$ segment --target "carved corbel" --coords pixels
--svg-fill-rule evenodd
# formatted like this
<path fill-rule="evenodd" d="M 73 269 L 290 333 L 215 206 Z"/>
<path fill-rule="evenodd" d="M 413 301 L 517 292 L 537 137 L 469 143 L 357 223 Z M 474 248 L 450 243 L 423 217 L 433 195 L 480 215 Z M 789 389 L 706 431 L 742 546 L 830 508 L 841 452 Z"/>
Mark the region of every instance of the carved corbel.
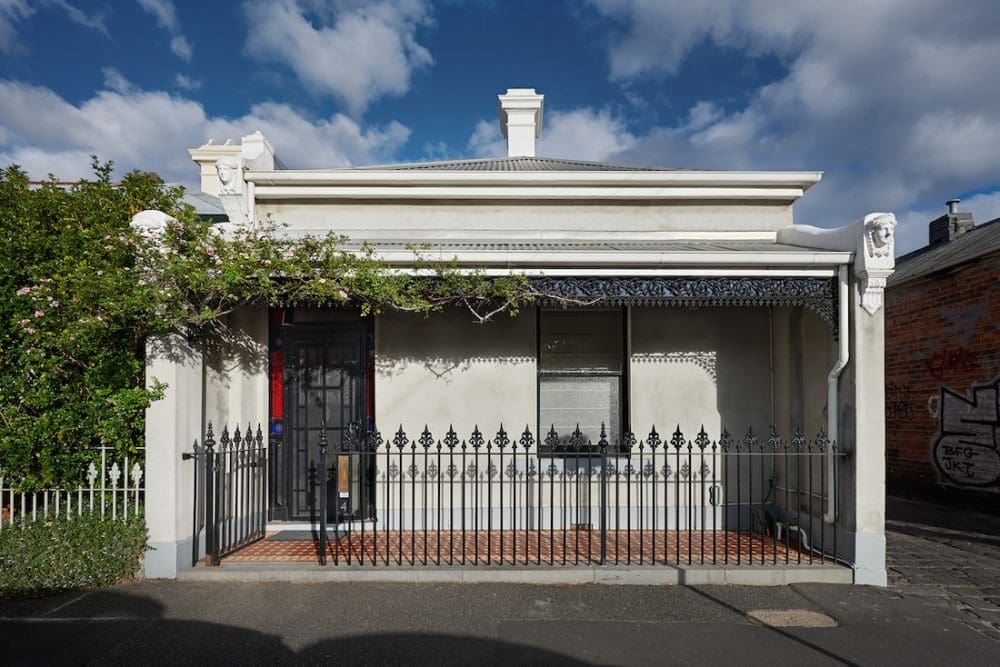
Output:
<path fill-rule="evenodd" d="M 249 212 L 247 184 L 243 177 L 243 160 L 238 157 L 225 156 L 219 158 L 216 163 L 216 169 L 218 177 L 218 195 L 231 224 L 241 227 L 249 227 L 251 223 Z"/>
<path fill-rule="evenodd" d="M 887 280 L 894 270 L 894 233 L 897 222 L 893 213 L 876 212 L 869 214 L 849 225 L 831 230 L 805 225 L 793 225 L 778 231 L 777 240 L 782 243 L 804 247 L 854 253 L 854 272 L 859 282 L 861 308 L 873 315 L 882 305 Z"/>
<path fill-rule="evenodd" d="M 862 242 L 855 259 L 855 274 L 860 281 L 861 301 L 862 308 L 870 314 L 874 314 L 883 304 L 883 299 L 888 277 L 894 272 L 894 231 L 897 224 L 895 216 L 891 213 L 873 213 L 862 218 L 863 228 Z"/>

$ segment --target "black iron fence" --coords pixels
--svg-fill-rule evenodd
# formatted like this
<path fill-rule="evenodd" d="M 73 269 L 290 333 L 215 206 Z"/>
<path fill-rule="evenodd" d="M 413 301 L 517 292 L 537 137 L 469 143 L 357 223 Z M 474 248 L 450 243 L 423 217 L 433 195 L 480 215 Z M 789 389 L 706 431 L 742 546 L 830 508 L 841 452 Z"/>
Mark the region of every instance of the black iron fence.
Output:
<path fill-rule="evenodd" d="M 598 442 L 585 441 L 578 431 L 565 439 L 552 429 L 540 444 L 528 428 L 513 438 L 502 427 L 489 439 L 476 427 L 468 439 L 460 439 L 452 428 L 439 440 L 426 428 L 412 440 L 401 427 L 387 442 L 379 433 L 348 429 L 332 443 L 323 429 L 318 436 L 318 500 L 318 550 L 320 563 L 367 565 L 457 565 L 518 566 L 618 564 L 812 564 L 839 559 L 836 525 L 839 505 L 836 457 L 843 455 L 822 431 L 812 440 L 797 432 L 786 440 L 773 430 L 762 439 L 751 430 L 738 439 L 725 431 L 714 440 L 703 429 L 691 440 L 678 427 L 666 440 L 653 428 L 644 439 L 629 433 L 612 443 L 602 429 Z"/>
<path fill-rule="evenodd" d="M 260 424 L 254 434 L 249 424 L 242 434 L 238 425 L 231 434 L 225 425 L 216 443 L 213 427 L 209 422 L 202 447 L 195 441 L 192 453 L 185 454 L 184 459 L 195 459 L 193 538 L 192 562 L 197 563 L 200 559 L 199 534 L 203 526 L 205 537 L 205 555 L 210 565 L 219 565 L 221 558 L 263 538 L 267 521 L 267 450 Z"/>

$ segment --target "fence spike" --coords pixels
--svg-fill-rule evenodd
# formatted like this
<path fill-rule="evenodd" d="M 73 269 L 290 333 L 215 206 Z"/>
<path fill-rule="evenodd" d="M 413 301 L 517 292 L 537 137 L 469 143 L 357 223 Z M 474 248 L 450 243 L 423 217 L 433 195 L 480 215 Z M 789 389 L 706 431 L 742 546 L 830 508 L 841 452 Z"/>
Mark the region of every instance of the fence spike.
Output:
<path fill-rule="evenodd" d="M 453 428 L 453 424 L 449 424 L 449 428 L 444 439 L 444 443 L 446 447 L 450 450 L 452 450 L 458 445 L 459 441 L 457 434 Z"/>
<path fill-rule="evenodd" d="M 495 436 L 494 441 L 499 449 L 503 449 L 510 443 L 510 439 L 503 426 L 502 421 L 500 427 Z"/>
<path fill-rule="evenodd" d="M 703 425 L 702 425 L 700 430 L 697 436 L 696 435 L 695 443 L 699 449 L 703 452 L 710 443 L 710 439 Z"/>
<path fill-rule="evenodd" d="M 719 441 L 719 445 L 722 452 L 726 453 L 733 444 L 733 439 L 728 430 L 724 428 L 720 437 Z"/>
<path fill-rule="evenodd" d="M 476 424 L 472 433 L 469 440 L 470 445 L 472 446 L 474 450 L 478 450 L 484 443 L 484 438 L 478 427 L 478 424 Z"/>
<path fill-rule="evenodd" d="M 408 443 L 409 445 L 409 440 L 404 431 L 401 423 L 393 439 L 393 445 L 399 449 L 403 449 Z"/>
<path fill-rule="evenodd" d="M 560 438 L 554 427 L 554 423 L 550 426 L 550 430 L 546 436 L 545 441 L 545 445 L 551 451 L 559 451 L 560 443 Z"/>
<path fill-rule="evenodd" d="M 430 448 L 434 441 L 434 439 L 429 429 L 427 424 L 425 424 L 425 427 L 418 440 L 419 444 L 426 450 Z"/>
<path fill-rule="evenodd" d="M 647 438 L 647 442 L 649 445 L 651 450 L 655 452 L 656 448 L 662 444 L 662 438 L 656 430 L 655 425 L 653 425 L 649 434 Z M 679 433 L 679 427 L 678 430 Z"/>
<path fill-rule="evenodd" d="M 530 449 L 534 445 L 535 441 L 534 437 L 530 429 L 528 424 L 526 424 L 525 429 L 522 434 L 519 442 L 526 450 Z"/>

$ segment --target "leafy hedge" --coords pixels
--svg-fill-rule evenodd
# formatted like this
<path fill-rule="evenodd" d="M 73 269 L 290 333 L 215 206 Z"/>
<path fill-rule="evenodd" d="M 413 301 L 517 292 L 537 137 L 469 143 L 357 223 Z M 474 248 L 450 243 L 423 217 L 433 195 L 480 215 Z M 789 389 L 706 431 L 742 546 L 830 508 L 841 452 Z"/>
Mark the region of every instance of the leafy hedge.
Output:
<path fill-rule="evenodd" d="M 4 526 L 0 533 L 0 597 L 21 597 L 47 594 L 61 591 L 107 585 L 137 573 L 148 535 L 141 513 L 124 521 L 101 517 L 99 512 L 86 512 L 82 515 L 48 521 L 36 521 Z"/>

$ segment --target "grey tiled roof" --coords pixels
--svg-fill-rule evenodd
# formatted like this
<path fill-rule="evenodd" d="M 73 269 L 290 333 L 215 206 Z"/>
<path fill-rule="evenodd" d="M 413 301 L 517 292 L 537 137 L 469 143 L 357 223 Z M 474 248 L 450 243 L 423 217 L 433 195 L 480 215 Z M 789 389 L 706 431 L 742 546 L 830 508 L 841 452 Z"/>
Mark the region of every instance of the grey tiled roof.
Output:
<path fill-rule="evenodd" d="M 558 172 L 575 171 L 679 171 L 679 169 L 659 167 L 650 167 L 631 165 L 621 165 L 556 158 L 532 157 L 507 157 L 503 158 L 490 158 L 382 165 L 376 165 L 358 168 L 369 170 L 413 171 L 417 170 L 436 171 L 522 172 L 531 172 L 554 171 Z"/>
<path fill-rule="evenodd" d="M 199 191 L 187 190 L 180 201 L 193 207 L 198 215 L 225 215 L 224 209 L 219 198 Z"/>
<path fill-rule="evenodd" d="M 976 226 L 961 236 L 948 242 L 922 248 L 897 258 L 895 271 L 888 281 L 889 287 L 910 280 L 921 277 L 1000 251 L 1000 218 Z"/>
<path fill-rule="evenodd" d="M 429 244 L 425 250 L 436 252 L 583 252 L 593 253 L 638 252 L 661 253 L 669 252 L 686 253 L 753 253 L 757 252 L 790 253 L 825 252 L 798 246 L 762 241 L 681 241 L 677 240 L 659 241 L 634 241 L 602 240 L 588 241 L 538 240 L 534 241 L 436 241 Z M 380 250 L 407 250 L 413 247 L 413 243 L 400 241 L 370 241 L 371 245 Z"/>

